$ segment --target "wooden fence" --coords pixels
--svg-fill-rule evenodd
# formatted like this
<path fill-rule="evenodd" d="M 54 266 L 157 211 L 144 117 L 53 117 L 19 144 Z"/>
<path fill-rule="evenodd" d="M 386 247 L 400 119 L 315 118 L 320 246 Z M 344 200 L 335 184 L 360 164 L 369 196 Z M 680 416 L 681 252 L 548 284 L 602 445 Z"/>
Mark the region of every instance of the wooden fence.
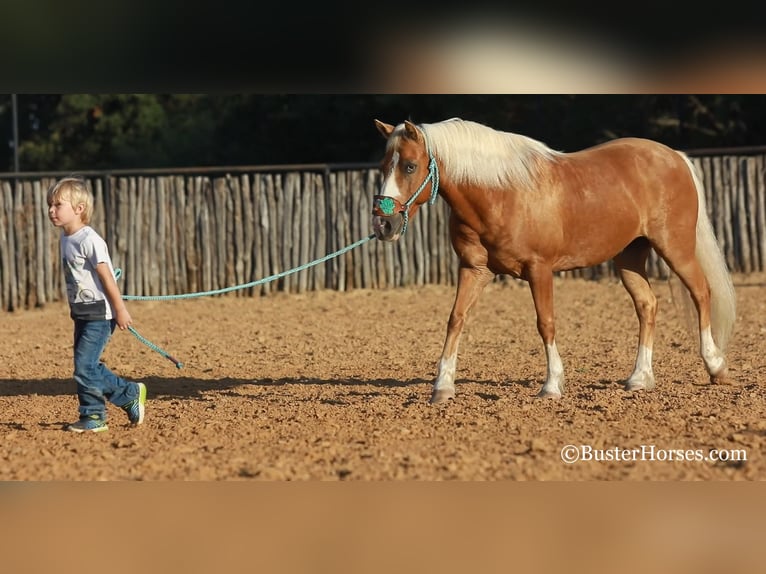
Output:
<path fill-rule="evenodd" d="M 92 224 L 107 240 L 115 267 L 123 269 L 121 285 L 124 294 L 153 296 L 207 291 L 248 284 L 317 260 L 370 235 L 371 200 L 379 186 L 380 174 L 374 166 L 283 166 L 180 170 L 170 174 L 155 170 L 83 174 L 90 182 L 97 203 Z M 391 244 L 373 240 L 322 263 L 275 280 L 232 292 L 238 296 L 254 296 L 275 291 L 301 292 L 324 289 L 380 288 L 429 284 L 455 284 L 457 261 L 449 242 L 447 224 L 450 209 L 443 200 L 421 208 L 402 240 Z M 65 299 L 65 287 L 58 252 L 59 232 L 47 219 L 46 191 L 62 174 L 18 174 L 0 177 L 0 305 L 6 312 Z M 707 196 L 707 208 L 731 271 L 766 271 L 766 152 L 753 155 L 694 156 L 693 161 L 703 173 Z M 611 261 L 596 267 L 561 273 L 565 277 L 598 278 L 614 274 Z M 653 254 L 647 266 L 652 277 L 667 277 L 667 267 Z"/>

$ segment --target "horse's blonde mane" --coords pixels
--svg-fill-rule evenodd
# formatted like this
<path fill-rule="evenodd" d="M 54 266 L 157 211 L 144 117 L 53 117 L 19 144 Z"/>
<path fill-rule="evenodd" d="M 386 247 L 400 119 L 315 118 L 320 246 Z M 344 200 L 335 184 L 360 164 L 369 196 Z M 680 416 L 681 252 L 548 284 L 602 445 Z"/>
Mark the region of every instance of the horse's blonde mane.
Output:
<path fill-rule="evenodd" d="M 506 187 L 510 186 L 528 188 L 533 186 L 541 165 L 545 162 L 553 159 L 561 154 L 542 143 L 526 136 L 497 130 L 481 124 L 456 118 L 437 123 L 420 125 L 432 152 L 441 162 L 444 177 L 457 182 L 473 181 L 491 187 Z"/>

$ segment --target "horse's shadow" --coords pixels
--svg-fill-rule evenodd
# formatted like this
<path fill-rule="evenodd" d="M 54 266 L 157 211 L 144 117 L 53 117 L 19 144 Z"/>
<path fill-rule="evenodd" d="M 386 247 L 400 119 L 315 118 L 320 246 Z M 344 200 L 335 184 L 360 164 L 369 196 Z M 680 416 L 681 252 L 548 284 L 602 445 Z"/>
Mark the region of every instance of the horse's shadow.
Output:
<path fill-rule="evenodd" d="M 429 383 L 424 379 L 399 380 L 391 379 L 377 379 L 367 380 L 355 378 L 326 380 L 301 377 L 251 379 L 226 377 L 215 380 L 181 376 L 179 377 L 151 377 L 130 379 L 147 385 L 148 397 L 157 400 L 187 399 L 196 400 L 202 399 L 204 392 L 217 391 L 233 396 L 253 396 L 243 393 L 239 393 L 237 389 L 245 386 L 268 387 L 276 388 L 297 385 L 305 386 L 340 385 L 346 387 L 367 386 L 380 387 L 405 387 Z M 47 379 L 0 379 L 0 397 L 37 395 L 46 396 L 69 396 L 76 393 L 76 385 L 71 378 L 49 378 Z"/>
<path fill-rule="evenodd" d="M 254 394 L 242 391 L 248 387 L 272 388 L 277 392 L 293 386 L 316 388 L 317 394 L 307 393 L 304 398 L 296 399 L 331 404 L 346 404 L 344 397 L 363 396 L 371 397 L 383 395 L 386 389 L 401 388 L 423 389 L 423 394 L 429 395 L 433 383 L 432 379 L 416 378 L 405 380 L 386 378 L 371 379 L 355 378 L 322 379 L 306 377 L 296 377 L 252 379 L 226 377 L 215 380 L 181 376 L 177 377 L 149 377 L 132 379 L 146 384 L 149 400 L 209 400 L 204 393 L 212 391 L 231 397 L 252 398 Z M 76 386 L 72 378 L 48 378 L 44 379 L 0 379 L 0 397 L 27 396 L 37 395 L 51 397 L 76 395 Z M 469 383 L 481 385 L 485 390 L 473 393 L 486 400 L 499 400 L 505 387 L 535 388 L 540 382 L 531 380 L 486 381 L 459 379 L 456 383 L 458 387 Z M 328 396 L 320 390 L 333 386 L 343 388 L 335 397 Z"/>

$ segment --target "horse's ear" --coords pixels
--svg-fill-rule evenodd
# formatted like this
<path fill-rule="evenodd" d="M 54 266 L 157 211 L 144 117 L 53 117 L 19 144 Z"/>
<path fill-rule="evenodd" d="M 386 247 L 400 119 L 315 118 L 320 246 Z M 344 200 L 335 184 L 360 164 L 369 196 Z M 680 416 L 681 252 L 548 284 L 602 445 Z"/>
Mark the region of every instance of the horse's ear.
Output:
<path fill-rule="evenodd" d="M 419 136 L 419 131 L 415 124 L 408 120 L 404 120 L 405 132 L 405 136 L 413 140 L 417 141 Z"/>
<path fill-rule="evenodd" d="M 380 121 L 376 119 L 374 121 L 376 126 L 378 130 L 384 137 L 384 138 L 388 139 L 394 130 L 394 126 Z"/>

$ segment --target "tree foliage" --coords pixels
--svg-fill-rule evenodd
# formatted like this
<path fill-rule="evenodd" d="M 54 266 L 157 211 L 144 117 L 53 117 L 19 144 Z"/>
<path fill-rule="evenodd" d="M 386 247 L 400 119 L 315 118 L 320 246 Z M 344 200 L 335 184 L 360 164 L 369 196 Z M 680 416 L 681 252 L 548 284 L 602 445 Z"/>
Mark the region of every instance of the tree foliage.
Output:
<path fill-rule="evenodd" d="M 18 96 L 19 166 L 24 171 L 71 171 L 97 169 L 353 162 L 377 161 L 382 153 L 382 141 L 371 122 L 376 118 L 394 124 L 409 118 L 417 123 L 429 123 L 456 116 L 533 137 L 560 151 L 573 151 L 620 136 L 650 137 L 680 149 L 766 145 L 766 95 L 507 95 L 467 94 L 446 95 L 412 94 L 119 94 L 23 94 Z M 10 96 L 0 96 L 0 127 L 7 135 L 8 146 L 0 148 L 0 169 L 11 171 L 14 164 Z"/>

